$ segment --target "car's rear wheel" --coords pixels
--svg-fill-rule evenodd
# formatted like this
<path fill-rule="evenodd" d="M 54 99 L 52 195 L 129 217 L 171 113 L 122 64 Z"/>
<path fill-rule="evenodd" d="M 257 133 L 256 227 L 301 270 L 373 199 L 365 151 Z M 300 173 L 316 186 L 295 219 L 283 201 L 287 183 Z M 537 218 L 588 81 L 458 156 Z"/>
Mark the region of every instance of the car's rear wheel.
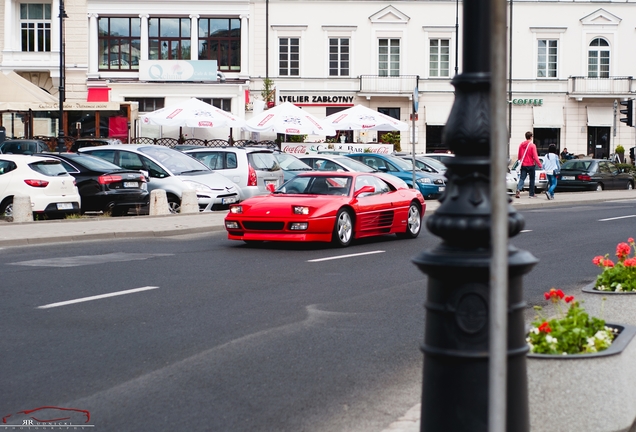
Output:
<path fill-rule="evenodd" d="M 350 211 L 346 209 L 339 209 L 334 226 L 332 241 L 336 246 L 341 247 L 345 247 L 349 246 L 352 240 L 353 236 L 353 221 L 352 216 Z"/>
<path fill-rule="evenodd" d="M 419 206 L 415 203 L 411 203 L 409 208 L 407 221 L 406 228 L 405 232 L 396 234 L 400 238 L 417 238 L 421 230 L 421 212 Z"/>
<path fill-rule="evenodd" d="M 597 183 L 596 186 L 595 191 L 599 192 L 602 191 L 603 191 L 603 185 L 601 183 Z"/>
<path fill-rule="evenodd" d="M 628 181 L 626 185 L 626 189 L 628 190 L 632 190 L 633 189 L 633 185 L 632 182 Z"/>
<path fill-rule="evenodd" d="M 12 218 L 13 216 L 13 199 L 14 198 L 10 197 L 4 200 L 0 205 L 0 216 L 4 216 L 6 218 Z"/>
<path fill-rule="evenodd" d="M 173 195 L 168 195 L 167 200 L 170 213 L 175 214 L 180 213 L 180 209 L 181 203 L 178 197 L 177 197 Z"/>

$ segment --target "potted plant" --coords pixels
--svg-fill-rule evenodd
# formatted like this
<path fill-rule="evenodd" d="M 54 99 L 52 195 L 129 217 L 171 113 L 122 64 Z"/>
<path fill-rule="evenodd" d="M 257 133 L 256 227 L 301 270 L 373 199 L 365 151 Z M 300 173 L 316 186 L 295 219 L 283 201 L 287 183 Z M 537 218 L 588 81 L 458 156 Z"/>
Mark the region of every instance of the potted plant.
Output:
<path fill-rule="evenodd" d="M 636 344 L 630 343 L 636 333 L 636 327 L 622 324 L 607 323 L 601 318 L 590 316 L 573 296 L 567 296 L 560 290 L 552 288 L 545 296 L 557 311 L 556 317 L 548 318 L 537 308 L 539 312 L 528 333 L 527 341 L 530 352 L 527 357 L 528 388 L 531 430 L 612 432 L 622 430 L 628 430 L 636 418 L 636 404 L 628 404 L 625 410 L 624 400 L 632 400 L 636 386 Z M 591 409 L 589 402 L 600 398 L 607 407 L 621 406 L 620 410 Z"/>
<path fill-rule="evenodd" d="M 625 160 L 624 157 L 625 150 L 623 146 L 619 144 L 620 145 L 617 145 L 615 149 L 615 153 L 618 155 L 620 162 L 620 163 L 624 163 Z"/>
<path fill-rule="evenodd" d="M 275 104 L 275 90 L 274 81 L 267 77 L 263 81 L 263 90 L 261 91 L 261 95 L 266 104 L 267 108 L 272 108 Z"/>

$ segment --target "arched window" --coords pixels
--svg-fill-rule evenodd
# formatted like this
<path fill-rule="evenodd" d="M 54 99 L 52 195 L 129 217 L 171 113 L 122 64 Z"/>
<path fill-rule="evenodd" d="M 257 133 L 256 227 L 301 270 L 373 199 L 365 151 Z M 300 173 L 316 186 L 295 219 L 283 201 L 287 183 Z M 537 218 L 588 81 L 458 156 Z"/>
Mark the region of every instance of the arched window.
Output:
<path fill-rule="evenodd" d="M 588 78 L 609 78 L 610 50 L 608 42 L 605 39 L 597 38 L 590 43 L 588 53 Z"/>

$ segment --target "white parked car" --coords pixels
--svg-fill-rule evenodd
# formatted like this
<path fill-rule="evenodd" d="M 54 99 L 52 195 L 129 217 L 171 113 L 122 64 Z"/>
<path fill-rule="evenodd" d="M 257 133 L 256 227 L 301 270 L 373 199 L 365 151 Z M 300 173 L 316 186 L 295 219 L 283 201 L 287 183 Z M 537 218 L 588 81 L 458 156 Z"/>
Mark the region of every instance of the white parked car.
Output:
<path fill-rule="evenodd" d="M 88 154 L 102 158 L 126 169 L 142 171 L 148 174 L 148 190 L 162 189 L 166 191 L 169 206 L 172 213 L 179 213 L 181 204 L 182 191 L 189 189 L 196 191 L 200 211 L 224 210 L 228 209 L 229 205 L 240 201 L 241 197 L 238 187 L 231 181 L 225 177 L 210 170 L 207 166 L 193 158 L 179 151 L 158 145 L 134 144 L 116 144 L 94 147 L 87 147 L 79 149 L 79 153 Z"/>
<path fill-rule="evenodd" d="M 73 177 L 68 173 L 60 161 L 46 157 L 26 155 L 2 154 L 0 158 L 0 215 L 7 217 L 13 217 L 13 197 L 21 195 L 30 197 L 32 210 L 35 215 L 41 214 L 47 217 L 58 217 L 67 214 L 80 212 L 81 199 Z"/>
<path fill-rule="evenodd" d="M 539 168 L 535 166 L 535 193 L 539 193 L 546 190 L 548 186 L 547 176 L 545 170 Z M 520 164 L 518 159 L 513 165 L 511 169 L 518 179 L 520 178 Z M 528 190 L 529 186 L 529 176 L 526 176 L 524 183 L 524 190 Z M 539 156 L 543 166 L 543 163 L 544 156 Z"/>
<path fill-rule="evenodd" d="M 275 190 L 284 183 L 284 173 L 279 164 L 272 149 L 256 147 L 205 147 L 183 150 L 183 152 L 205 164 L 212 170 L 224 176 L 233 182 L 239 187 L 242 199 L 246 199 L 253 196 L 269 194 L 268 186 L 273 186 Z"/>

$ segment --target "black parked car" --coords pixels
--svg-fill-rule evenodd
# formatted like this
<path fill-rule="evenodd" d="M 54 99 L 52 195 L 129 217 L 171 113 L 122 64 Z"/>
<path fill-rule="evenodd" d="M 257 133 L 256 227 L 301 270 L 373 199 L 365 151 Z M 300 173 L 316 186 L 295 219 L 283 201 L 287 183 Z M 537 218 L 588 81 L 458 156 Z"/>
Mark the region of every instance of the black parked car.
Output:
<path fill-rule="evenodd" d="M 633 189 L 635 180 L 632 174 L 619 170 L 615 164 L 607 160 L 601 159 L 573 159 L 567 161 L 562 164 L 560 172 L 557 176 L 557 191 L 593 190 L 600 191 L 606 189 Z"/>
<path fill-rule="evenodd" d="M 47 153 L 43 156 L 59 159 L 69 174 L 74 177 L 81 197 L 81 212 L 94 211 L 110 212 L 114 216 L 126 215 L 130 209 L 145 207 L 149 205 L 149 193 L 147 189 L 147 178 L 139 171 L 124 169 L 100 158 L 84 154 L 68 153 Z"/>
<path fill-rule="evenodd" d="M 49 148 L 45 142 L 41 140 L 33 139 L 10 139 L 3 142 L 0 146 L 0 153 L 7 154 L 31 154 L 45 152 L 49 151 Z"/>

